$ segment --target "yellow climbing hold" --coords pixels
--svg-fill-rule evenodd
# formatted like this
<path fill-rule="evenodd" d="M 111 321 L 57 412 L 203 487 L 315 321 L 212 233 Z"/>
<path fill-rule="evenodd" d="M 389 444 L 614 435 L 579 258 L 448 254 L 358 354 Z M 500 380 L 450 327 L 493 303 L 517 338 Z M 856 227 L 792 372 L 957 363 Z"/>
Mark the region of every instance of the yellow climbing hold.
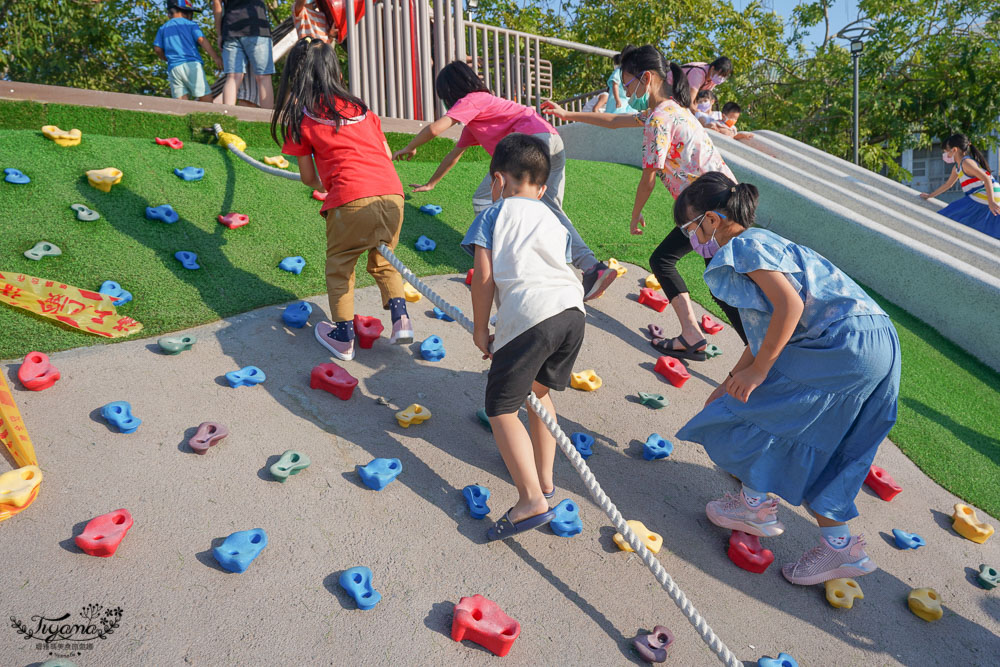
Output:
<path fill-rule="evenodd" d="M 43 135 L 47 138 L 53 141 L 60 146 L 74 146 L 80 144 L 82 136 L 82 132 L 78 129 L 73 129 L 69 131 L 65 131 L 53 125 L 46 125 L 41 128 Z"/>
<path fill-rule="evenodd" d="M 0 474 L 0 505 L 12 505 L 18 508 L 24 507 L 29 502 L 32 493 L 42 480 L 42 471 L 35 465 L 28 465 L 23 467 Z"/>
<path fill-rule="evenodd" d="M 407 429 L 411 424 L 419 424 L 431 418 L 432 414 L 428 409 L 418 404 L 412 404 L 406 408 L 396 413 L 395 416 L 400 426 Z"/>
<path fill-rule="evenodd" d="M 960 503 L 954 504 L 953 523 L 953 529 L 962 536 L 974 542 L 982 544 L 994 533 L 994 527 L 984 521 L 979 520 L 974 510 L 967 505 Z"/>
<path fill-rule="evenodd" d="M 105 192 L 110 192 L 112 186 L 119 183 L 123 176 L 123 172 L 113 167 L 109 167 L 101 170 L 90 170 L 86 172 L 89 184 L 93 187 Z"/>
<path fill-rule="evenodd" d="M 655 290 L 661 290 L 661 285 L 657 279 L 652 273 L 646 277 L 645 282 L 646 287 Z"/>
<path fill-rule="evenodd" d="M 220 145 L 227 147 L 231 145 L 238 150 L 245 151 L 247 147 L 246 142 L 236 135 L 228 132 L 220 132 L 218 138 Z"/>
<path fill-rule="evenodd" d="M 571 387 L 575 389 L 586 391 L 594 391 L 602 386 L 602 379 L 598 376 L 594 370 L 590 369 L 577 373 L 571 373 Z"/>
<path fill-rule="evenodd" d="M 831 605 L 837 608 L 842 608 L 851 609 L 855 599 L 864 599 L 863 592 L 859 585 L 854 579 L 848 578 L 839 578 L 831 580 L 825 582 L 826 598 Z"/>
<path fill-rule="evenodd" d="M 616 270 L 618 277 L 624 276 L 627 272 L 627 268 L 623 266 L 614 258 L 609 258 L 607 264 L 609 269 Z"/>
<path fill-rule="evenodd" d="M 938 593 L 932 588 L 920 588 L 911 590 L 908 596 L 908 606 L 913 613 L 922 619 L 929 622 L 940 619 L 943 615 L 943 611 Z"/>
<path fill-rule="evenodd" d="M 281 155 L 275 155 L 277 156 L 263 157 L 263 163 L 283 169 L 288 168 L 289 164 L 288 160 Z"/>
<path fill-rule="evenodd" d="M 642 522 L 635 520 L 628 520 L 627 524 L 637 536 L 646 548 L 651 552 L 655 554 L 660 550 L 663 540 L 662 536 L 647 529 Z M 630 547 L 621 534 L 616 533 L 613 539 L 615 543 L 621 550 L 629 552 L 635 551 Z"/>
<path fill-rule="evenodd" d="M 408 283 L 404 281 L 403 285 L 404 293 L 405 300 L 409 302 L 415 302 L 419 301 L 422 297 L 418 290 Z"/>

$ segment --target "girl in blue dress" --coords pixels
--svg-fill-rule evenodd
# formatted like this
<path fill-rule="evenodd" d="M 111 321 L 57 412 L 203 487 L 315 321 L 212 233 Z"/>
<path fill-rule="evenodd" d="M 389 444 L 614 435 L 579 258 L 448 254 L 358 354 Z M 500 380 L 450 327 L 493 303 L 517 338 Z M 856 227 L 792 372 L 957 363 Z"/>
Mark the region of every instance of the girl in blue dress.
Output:
<path fill-rule="evenodd" d="M 956 182 L 960 183 L 964 196 L 941 209 L 938 213 L 995 238 L 1000 238 L 1000 185 L 993 179 L 985 156 L 964 134 L 953 134 L 942 145 L 942 158 L 946 163 L 955 164 L 951 174 L 946 182 L 933 192 L 919 195 L 925 199 L 935 197 L 951 188 Z"/>
<path fill-rule="evenodd" d="M 753 228 L 758 192 L 753 185 L 735 183 L 724 174 L 713 172 L 703 175 L 682 192 L 675 203 L 674 221 L 711 260 L 703 276 L 713 295 L 739 309 L 749 344 L 725 381 L 709 396 L 704 408 L 679 431 L 677 437 L 703 445 L 714 462 L 744 483 L 741 492 L 707 504 L 707 517 L 718 526 L 760 536 L 777 536 L 785 530 L 777 516 L 778 501 L 767 496 L 770 492 L 795 505 L 806 504 L 820 526 L 820 543 L 781 571 L 791 583 L 809 585 L 843 577 L 856 577 L 877 569 L 865 552 L 863 535 L 852 535 L 846 522 L 859 515 L 854 502 L 878 448 L 895 422 L 900 372 L 900 350 L 896 332 L 887 314 L 851 279 L 818 253 L 763 229 Z"/>

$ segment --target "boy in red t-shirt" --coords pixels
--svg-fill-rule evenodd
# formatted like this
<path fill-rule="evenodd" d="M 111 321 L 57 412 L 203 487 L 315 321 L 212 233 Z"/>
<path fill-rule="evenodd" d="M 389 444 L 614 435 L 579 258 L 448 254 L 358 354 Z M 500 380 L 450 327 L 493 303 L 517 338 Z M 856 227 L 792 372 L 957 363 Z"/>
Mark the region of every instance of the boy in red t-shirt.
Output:
<path fill-rule="evenodd" d="M 314 328 L 317 340 L 341 361 L 354 358 L 353 293 L 356 260 L 367 251 L 367 269 L 380 289 L 384 308 L 391 311 L 392 327 L 391 344 L 401 344 L 413 342 L 413 328 L 405 306 L 402 277 L 377 250 L 380 243 L 396 248 L 403 219 L 403 192 L 378 117 L 343 87 L 337 56 L 332 46 L 316 39 L 304 38 L 291 49 L 282 77 L 277 102 L 272 118 L 272 137 L 283 144 L 282 152 L 297 157 L 302 183 L 314 188 L 324 188 L 328 193 L 321 210 L 327 221 L 327 249 L 326 278 L 332 322 L 322 322 Z"/>

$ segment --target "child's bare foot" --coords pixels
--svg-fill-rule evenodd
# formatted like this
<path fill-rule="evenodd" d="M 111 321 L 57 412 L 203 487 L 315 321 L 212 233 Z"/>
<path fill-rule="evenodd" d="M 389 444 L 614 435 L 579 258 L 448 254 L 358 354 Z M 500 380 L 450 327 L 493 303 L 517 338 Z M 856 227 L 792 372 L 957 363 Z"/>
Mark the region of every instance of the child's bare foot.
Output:
<path fill-rule="evenodd" d="M 523 502 L 519 500 L 517 504 L 508 511 L 507 515 L 512 522 L 516 523 L 524 520 L 547 512 L 550 508 L 546 499 L 544 497 L 534 502 Z"/>

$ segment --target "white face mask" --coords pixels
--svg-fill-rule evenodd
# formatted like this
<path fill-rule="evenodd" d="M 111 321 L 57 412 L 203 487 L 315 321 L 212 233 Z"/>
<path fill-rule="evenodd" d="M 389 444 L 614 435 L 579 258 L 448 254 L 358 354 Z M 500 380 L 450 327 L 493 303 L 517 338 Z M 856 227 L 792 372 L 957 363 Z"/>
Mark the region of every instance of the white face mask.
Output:
<path fill-rule="evenodd" d="M 953 157 L 950 152 L 943 152 L 942 157 L 943 161 L 948 164 L 953 164 L 955 161 Z"/>
<path fill-rule="evenodd" d="M 711 102 L 700 102 L 697 106 L 698 110 L 704 113 L 708 113 L 711 109 Z"/>

